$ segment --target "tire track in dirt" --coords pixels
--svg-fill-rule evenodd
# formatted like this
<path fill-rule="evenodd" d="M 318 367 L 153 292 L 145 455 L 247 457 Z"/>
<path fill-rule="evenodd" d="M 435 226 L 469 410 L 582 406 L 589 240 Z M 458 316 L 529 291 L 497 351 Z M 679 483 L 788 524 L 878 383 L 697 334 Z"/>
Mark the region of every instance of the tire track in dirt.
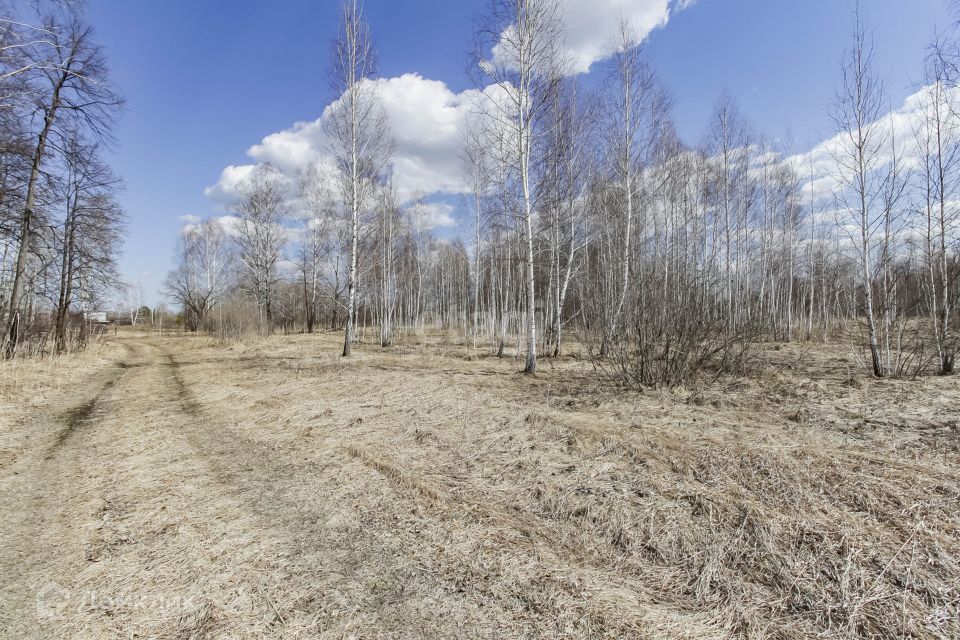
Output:
<path fill-rule="evenodd" d="M 4 579 L 0 599 L 0 628 L 11 637 L 29 637 L 40 605 L 39 594 L 43 588 L 61 586 L 54 580 L 70 562 L 64 552 L 66 542 L 75 538 L 76 532 L 71 524 L 78 520 L 77 490 L 83 483 L 83 446 L 75 437 L 79 429 L 95 420 L 103 398 L 124 374 L 125 360 L 121 360 L 111 371 L 106 381 L 86 385 L 71 395 L 76 404 L 40 415 L 21 427 L 42 439 L 41 443 L 22 453 L 12 465 L 4 468 L 0 486 L 0 512 L 6 514 L 0 526 L 0 548 L 7 550 L 0 558 L 0 574 Z"/>
<path fill-rule="evenodd" d="M 261 569 L 273 570 L 288 555 L 268 524 L 246 516 L 241 505 L 226 497 L 213 472 L 181 434 L 195 418 L 169 377 L 174 365 L 148 343 L 133 343 L 116 373 L 78 405 L 51 417 L 49 444 L 37 447 L 4 485 L 4 511 L 13 514 L 0 528 L 3 546 L 18 552 L 0 560 L 5 585 L 0 607 L 0 636 L 21 638 L 206 637 L 228 633 L 267 636 L 278 618 L 267 599 L 251 596 L 244 586 L 259 587 L 254 575 Z M 45 602 L 38 600 L 40 590 L 49 594 Z"/>
<path fill-rule="evenodd" d="M 58 625 L 23 630 L 22 637 L 111 637 L 122 634 L 195 636 L 230 635 L 287 636 L 295 633 L 343 635 L 353 629 L 433 637 L 501 637 L 515 633 L 518 618 L 532 635 L 559 634 L 566 624 L 602 632 L 641 633 L 669 620 L 673 628 L 694 627 L 702 638 L 714 626 L 712 620 L 664 605 L 634 577 L 620 576 L 602 561 L 540 534 L 549 524 L 535 516 L 434 487 L 381 451 L 353 444 L 338 433 L 327 433 L 321 447 L 300 452 L 295 444 L 272 444 L 247 436 L 228 406 L 208 405 L 189 376 L 189 365 L 181 365 L 167 345 L 145 341 L 130 344 L 130 357 L 111 383 L 67 416 L 69 430 L 48 453 L 57 462 L 70 461 L 77 469 L 64 480 L 74 491 L 63 494 L 64 524 L 44 548 L 66 543 L 67 561 L 36 571 L 76 593 L 98 592 L 121 598 L 157 597 L 190 601 L 169 611 L 142 610 L 122 604 L 76 611 Z M 452 623 L 470 621 L 469 634 Z M 196 384 L 219 384 L 206 378 Z"/>
<path fill-rule="evenodd" d="M 270 524 L 248 514 L 243 504 L 234 500 L 213 469 L 186 435 L 204 428 L 173 377 L 174 363 L 157 347 L 148 341 L 132 345 L 139 363 L 97 403 L 97 429 L 91 433 L 91 447 L 101 453 L 94 457 L 104 462 L 93 477 L 98 505 L 97 517 L 86 530 L 83 546 L 88 565 L 69 586 L 73 592 L 106 594 L 102 605 L 79 610 L 59 625 L 74 637 L 146 636 L 151 637 L 209 637 L 225 635 L 269 636 L 281 622 L 267 596 L 255 592 L 276 587 L 267 580 L 258 580 L 257 573 L 272 574 L 290 554 Z"/>
<path fill-rule="evenodd" d="M 70 551 L 71 561 L 44 573 L 75 594 L 106 594 L 106 602 L 70 610 L 55 623 L 20 627 L 18 637 L 116 637 L 120 635 L 195 637 L 223 636 L 287 637 L 297 634 L 347 636 L 357 628 L 409 636 L 454 637 L 463 631 L 446 609 L 454 599 L 437 603 L 456 590 L 441 577 L 424 574 L 389 532 L 367 532 L 357 506 L 364 496 L 337 486 L 344 464 L 343 453 L 329 450 L 320 462 L 292 459 L 290 452 L 255 444 L 219 422 L 217 414 L 195 400 L 171 353 L 146 341 L 131 347 L 138 363 L 95 402 L 87 417 L 97 421 L 67 439 L 56 455 L 78 457 L 88 462 L 80 493 L 87 495 L 73 517 L 82 523 L 69 531 L 78 538 Z M 473 603 L 474 637 L 503 637 L 485 618 L 496 610 L 496 603 Z M 152 602 L 185 600 L 184 604 L 162 612 L 136 605 L 146 599 Z M 427 583 L 426 594 L 413 597 L 403 591 L 412 580 Z M 493 617 L 509 620 L 508 611 Z"/>
<path fill-rule="evenodd" d="M 720 628 L 709 631 L 716 624 L 702 613 L 674 609 L 668 603 L 652 604 L 658 600 L 636 577 L 628 578 L 612 571 L 608 561 L 589 556 L 539 533 L 551 527 L 534 514 L 519 513 L 447 495 L 397 466 L 387 455 L 350 444 L 337 445 L 335 438 L 324 453 L 328 466 L 336 466 L 345 477 L 352 459 L 380 476 L 380 492 L 391 496 L 393 512 L 417 512 L 412 525 L 447 530 L 438 537 L 455 536 L 466 520 L 472 525 L 494 531 L 502 547 L 481 549 L 479 559 L 449 547 L 428 550 L 441 558 L 418 558 L 419 566 L 430 565 L 429 576 L 420 576 L 440 585 L 459 597 L 471 599 L 478 610 L 486 605 L 488 618 L 496 607 L 506 620 L 516 613 L 514 608 L 522 607 L 529 616 L 531 606 L 546 621 L 571 615 L 571 610 L 551 609 L 550 602 L 526 602 L 514 592 L 520 585 L 502 585 L 499 576 L 489 575 L 471 582 L 481 590 L 466 593 L 463 587 L 463 567 L 485 565 L 494 566 L 503 561 L 503 556 L 537 558 L 536 578 L 552 583 L 547 588 L 564 591 L 554 606 L 571 605 L 597 629 L 619 629 L 635 633 L 660 627 L 668 619 L 678 628 L 697 627 L 702 637 L 724 637 Z M 310 528 L 325 511 L 324 504 L 290 500 L 291 487 L 311 485 L 310 478 L 323 479 L 323 473 L 313 464 L 277 463 L 277 456 L 293 453 L 267 447 L 262 443 L 220 426 L 221 435 L 211 440 L 208 433 L 201 434 L 196 446 L 212 458 L 220 459 L 224 482 L 241 488 L 255 510 L 271 516 L 293 530 L 315 533 L 314 538 L 322 536 L 322 529 Z M 182 370 L 170 354 L 166 355 L 175 365 L 172 371 L 185 402 L 192 412 L 212 418 L 205 425 L 223 425 L 215 407 L 204 407 L 191 391 Z M 414 544 L 401 551 L 417 558 L 419 551 Z M 236 462 L 248 458 L 246 473 L 237 471 Z M 639 601 L 647 603 L 643 609 L 636 607 Z M 340 544 L 349 545 L 356 541 L 344 540 Z M 380 557 L 390 557 L 390 553 L 380 552 Z M 348 557 L 340 560 L 349 566 Z"/>
<path fill-rule="evenodd" d="M 111 378 L 77 396 L 73 407 L 45 417 L 44 439 L 13 469 L 0 468 L 0 499 L 12 517 L 0 523 L 0 542 L 18 552 L 0 560 L 0 572 L 13 596 L 0 593 L 0 636 L 19 637 L 474 637 L 729 637 L 722 613 L 679 604 L 663 590 L 677 580 L 676 562 L 632 564 L 630 556 L 616 553 L 617 538 L 579 502 L 559 504 L 554 493 L 528 503 L 543 449 L 553 445 L 545 474 L 566 462 L 564 446 L 581 458 L 602 454 L 627 464 L 640 460 L 668 467 L 684 440 L 658 437 L 658 450 L 631 432 L 581 414 L 556 413 L 534 403 L 512 405 L 533 408 L 530 414 L 505 418 L 509 424 L 527 423 L 539 439 L 515 487 L 500 476 L 514 467 L 469 473 L 457 464 L 487 464 L 465 459 L 445 428 L 459 418 L 442 398 L 399 381 L 384 399 L 354 403 L 355 393 L 372 379 L 337 363 L 314 371 L 317 392 L 350 406 L 350 411 L 325 411 L 323 406 L 296 414 L 301 424 L 289 421 L 289 407 L 313 393 L 312 386 L 285 387 L 286 373 L 256 357 L 215 352 L 209 357 L 185 352 L 184 343 L 150 339 L 128 343 L 128 353 Z M 108 599 L 69 609 L 56 620 L 37 620 L 34 604 L 37 583 L 53 579 L 73 594 L 100 593 Z M 436 418 L 429 429 L 418 419 L 403 421 L 413 402 L 430 401 L 417 409 Z M 694 468 L 671 471 L 681 477 L 677 490 L 698 481 Z M 254 402 L 235 402 L 237 389 L 253 389 L 257 384 L 278 386 L 251 391 Z M 499 428 L 480 444 L 497 444 Z M 431 380 L 447 390 L 441 374 Z M 580 544 L 577 529 L 589 531 Z"/>
<path fill-rule="evenodd" d="M 225 357 L 213 367 L 194 369 L 191 361 L 173 369 L 185 397 L 222 434 L 202 433 L 196 445 L 217 460 L 226 484 L 233 484 L 253 509 L 291 531 L 300 531 L 312 539 L 332 533 L 319 520 L 313 521 L 310 514 L 324 515 L 340 507 L 302 498 L 302 487 L 313 485 L 326 492 L 337 483 L 365 482 L 361 465 L 367 469 L 366 490 L 381 493 L 385 498 L 378 503 L 359 501 L 354 511 L 380 510 L 376 516 L 364 517 L 356 541 L 341 535 L 337 544 L 354 547 L 362 560 L 362 545 L 371 538 L 396 536 L 400 543 L 392 547 L 380 540 L 379 552 L 365 557 L 390 558 L 389 550 L 415 562 L 408 579 L 422 589 L 425 584 L 442 586 L 445 598 L 459 598 L 491 604 L 486 620 L 508 619 L 511 615 L 542 621 L 576 612 L 586 618 L 598 614 L 592 629 L 601 634 L 622 630 L 631 635 L 682 637 L 682 629 L 689 629 L 690 637 L 726 637 L 730 632 L 722 617 L 671 606 L 674 601 L 658 591 L 677 577 L 676 572 L 660 580 L 651 575 L 647 584 L 635 575 L 624 576 L 613 567 L 594 564 L 585 549 L 564 547 L 562 536 L 537 535 L 546 524 L 534 513 L 516 510 L 509 501 L 495 505 L 482 501 L 483 491 L 470 486 L 466 492 L 454 482 L 430 482 L 434 476 L 424 475 L 389 448 L 390 434 L 350 442 L 357 430 L 323 434 L 323 452 L 312 460 L 297 448 L 316 446 L 316 440 L 271 441 L 269 425 L 246 426 L 256 438 L 244 437 L 244 428 L 231 427 L 228 405 L 206 402 L 198 386 L 210 380 L 192 372 L 228 366 L 234 359 Z M 605 443 L 610 431 L 588 423 L 567 425 L 584 450 Z M 498 571 L 505 555 L 519 562 L 525 557 L 532 568 L 518 581 L 503 580 Z M 649 459 L 643 442 L 633 442 L 629 434 L 617 434 L 623 458 Z M 366 586 L 368 578 L 349 565 L 351 559 L 341 555 L 335 563 L 348 568 L 339 584 L 353 580 Z M 470 528 L 495 542 L 472 546 L 460 545 Z M 560 627 L 535 626 L 530 635 L 562 635 Z M 654 624 L 665 623 L 671 631 L 652 632 L 643 619 L 647 613 Z M 385 428 L 394 410 L 363 415 L 364 422 L 372 415 L 387 419 L 378 423 Z M 551 589 L 564 590 L 567 597 L 554 600 L 542 594 Z M 477 627 L 474 635 L 496 636 L 496 627 Z M 296 401 L 258 393 L 253 396 L 282 403 Z M 675 567 L 666 563 L 645 568 L 666 573 Z M 280 377 L 259 376 L 260 385 L 280 382 Z M 579 522 L 561 523 L 555 526 L 591 526 L 588 517 Z M 367 601 L 362 606 L 382 611 L 384 602 Z M 384 531 L 383 521 L 392 518 L 396 531 Z M 336 383 L 325 388 L 342 399 Z M 383 614 L 384 622 L 397 623 L 389 611 Z M 331 466 L 339 467 L 340 477 L 326 473 Z M 359 376 L 342 384 L 358 388 Z M 656 456 L 665 464 L 672 462 L 670 455 Z M 684 443 L 667 439 L 668 449 Z M 528 608 L 523 617 L 515 607 L 519 604 Z M 278 371 L 271 367 L 262 369 L 265 374 Z M 234 466 L 233 460 L 242 461 L 242 469 Z M 403 598 L 403 594 L 392 593 L 389 598 Z M 305 543 L 305 559 L 312 543 Z M 689 597 L 690 609 L 699 606 Z M 344 461 L 344 452 L 356 462 Z M 255 361 L 240 366 L 257 366 Z"/>
<path fill-rule="evenodd" d="M 104 395 L 116 384 L 123 371 L 129 366 L 121 362 L 118 366 L 118 373 L 106 380 L 94 397 L 87 401 L 66 411 L 58 417 L 65 424 L 55 435 L 52 443 L 48 448 L 45 459 L 52 460 L 55 456 L 58 450 L 62 448 L 74 433 L 85 424 L 93 422 L 96 418 L 95 412 Z"/>
<path fill-rule="evenodd" d="M 425 573 L 397 545 L 397 537 L 366 529 L 359 505 L 365 498 L 346 477 L 352 458 L 342 449 L 329 447 L 320 452 L 319 459 L 300 456 L 281 447 L 271 448 L 226 426 L 220 408 L 205 406 L 193 393 L 179 363 L 168 351 L 163 357 L 172 365 L 169 370 L 185 409 L 197 417 L 196 426 L 187 435 L 199 454 L 212 465 L 221 486 L 271 525 L 283 529 L 294 540 L 297 580 L 311 581 L 317 586 L 310 599 L 324 599 L 317 612 L 328 632 L 342 627 L 345 633 L 353 624 L 408 636 L 415 629 L 418 636 L 451 637 L 463 634 L 463 629 L 448 626 L 451 621 L 433 601 L 406 598 L 404 591 L 410 581 L 426 582 L 425 592 L 445 594 L 461 601 L 467 597 L 443 576 Z M 475 612 L 476 630 L 472 637 L 503 637 L 484 620 L 498 609 L 496 601 L 467 603 Z M 344 612 L 355 619 L 342 620 Z M 508 619 L 509 613 L 501 610 L 500 615 Z"/>

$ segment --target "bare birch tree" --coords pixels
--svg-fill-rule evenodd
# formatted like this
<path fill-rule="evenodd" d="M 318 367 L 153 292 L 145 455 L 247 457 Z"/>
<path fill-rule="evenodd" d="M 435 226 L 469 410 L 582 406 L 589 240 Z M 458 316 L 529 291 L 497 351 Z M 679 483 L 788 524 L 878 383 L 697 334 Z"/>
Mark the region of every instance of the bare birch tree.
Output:
<path fill-rule="evenodd" d="M 874 256 L 877 234 L 882 228 L 882 217 L 878 211 L 884 183 L 879 173 L 882 161 L 884 131 L 879 120 L 883 103 L 883 87 L 873 70 L 874 48 L 865 26 L 859 3 L 854 10 L 851 43 L 842 63 L 842 80 L 835 99 L 831 115 L 840 141 L 832 153 L 836 167 L 835 176 L 841 188 L 836 196 L 838 208 L 847 218 L 839 224 L 847 231 L 859 264 L 859 283 L 862 290 L 871 370 L 877 378 L 885 375 L 878 335 L 874 291 L 876 266 Z"/>
<path fill-rule="evenodd" d="M 303 297 L 303 305 L 308 333 L 313 333 L 319 311 L 320 298 L 324 277 L 325 262 L 332 249 L 330 236 L 332 229 L 331 200 L 324 171 L 315 164 L 311 164 L 300 177 L 299 190 L 299 197 L 302 208 L 299 214 L 302 222 L 300 233 L 297 266 L 300 273 Z"/>
<path fill-rule="evenodd" d="M 471 291 L 472 297 L 471 332 L 472 345 L 476 347 L 480 329 L 481 313 L 481 281 L 483 276 L 482 259 L 484 251 L 483 238 L 485 227 L 485 203 L 489 196 L 488 192 L 491 185 L 492 155 L 488 147 L 488 128 L 482 119 L 471 118 L 468 121 L 461 140 L 464 170 L 469 179 L 470 195 L 470 204 L 473 210 L 473 245 Z"/>
<path fill-rule="evenodd" d="M 596 164 L 593 152 L 595 140 L 596 112 L 595 104 L 583 96 L 576 80 L 567 80 L 556 94 L 551 116 L 553 120 L 545 168 L 541 177 L 547 213 L 545 222 L 548 226 L 550 256 L 547 311 L 549 319 L 547 337 L 552 347 L 552 356 L 557 357 L 562 354 L 564 313 L 573 279 L 577 272 L 587 240 L 585 225 L 590 189 L 596 170 Z"/>
<path fill-rule="evenodd" d="M 619 23 L 615 42 L 616 48 L 609 71 L 608 95 L 606 100 L 604 126 L 607 137 L 607 151 L 614 197 L 618 212 L 617 229 L 621 244 L 616 268 L 608 276 L 619 279 L 612 299 L 605 304 L 601 355 L 606 355 L 623 313 L 630 282 L 638 214 L 641 207 L 642 188 L 650 185 L 643 180 L 643 172 L 654 157 L 669 103 L 650 67 L 643 58 L 638 35 L 632 24 L 623 18 Z"/>
<path fill-rule="evenodd" d="M 737 324 L 738 314 L 744 312 L 736 305 L 740 290 L 741 238 L 745 229 L 753 191 L 749 173 L 750 159 L 750 135 L 745 122 L 733 98 L 725 93 L 716 106 L 713 117 L 707 146 L 712 172 L 711 189 L 713 218 L 710 259 L 722 272 L 721 292 L 724 303 L 723 312 L 728 328 L 732 329 Z"/>
<path fill-rule="evenodd" d="M 177 266 L 168 276 L 165 287 L 166 294 L 183 307 L 187 328 L 191 331 L 196 331 L 202 327 L 209 312 L 222 302 L 231 284 L 232 258 L 231 244 L 220 222 L 216 220 L 208 220 L 198 225 L 190 225 L 182 231 Z"/>
<path fill-rule="evenodd" d="M 278 281 L 277 266 L 285 241 L 285 233 L 282 222 L 287 213 L 285 208 L 286 186 L 280 173 L 270 165 L 259 165 L 240 189 L 241 199 L 237 206 L 239 217 L 237 228 L 237 241 L 239 249 L 239 258 L 244 270 L 244 282 L 253 298 L 264 325 L 263 330 L 271 331 L 274 313 L 274 290 Z"/>
<path fill-rule="evenodd" d="M 914 131 L 920 168 L 919 173 L 923 206 L 922 227 L 924 266 L 924 293 L 933 336 L 937 351 L 938 369 L 941 374 L 953 373 L 956 355 L 960 346 L 952 326 L 956 303 L 956 269 L 951 268 L 950 250 L 960 223 L 960 208 L 956 205 L 957 192 L 960 185 L 960 120 L 952 96 L 951 75 L 943 45 L 940 41 L 934 44 L 925 62 L 924 87 L 921 91 L 921 119 Z"/>
<path fill-rule="evenodd" d="M 499 91 L 497 96 L 481 104 L 487 116 L 509 133 L 510 147 L 504 161 L 510 168 L 509 184 L 503 185 L 505 194 L 511 195 L 513 214 L 522 220 L 525 248 L 526 358 L 524 372 L 533 374 L 537 367 L 535 248 L 534 230 L 541 194 L 537 192 L 535 177 L 545 136 L 542 118 L 548 111 L 561 76 L 561 57 L 559 49 L 563 35 L 559 3 L 555 0 L 493 0 L 485 23 L 478 29 L 474 63 L 483 84 L 495 85 Z"/>
<path fill-rule="evenodd" d="M 376 219 L 376 228 L 374 236 L 374 253 L 378 256 L 377 269 L 379 277 L 378 306 L 379 342 L 382 347 L 391 346 L 394 338 L 394 325 L 398 295 L 396 252 L 396 245 L 400 230 L 401 218 L 398 200 L 393 184 L 389 183 L 381 189 L 379 194 Z"/>
<path fill-rule="evenodd" d="M 333 43 L 333 66 L 331 70 L 331 83 L 340 96 L 331 108 L 330 117 L 325 120 L 327 135 L 340 177 L 340 190 L 344 206 L 349 216 L 350 253 L 347 274 L 347 316 L 344 339 L 343 357 L 350 356 L 355 331 L 358 275 L 358 256 L 360 249 L 361 218 L 371 205 L 376 186 L 392 153 L 393 146 L 390 137 L 387 117 L 380 103 L 373 78 L 376 70 L 376 59 L 369 28 L 358 0 L 345 0 L 342 7 L 338 34 Z"/>

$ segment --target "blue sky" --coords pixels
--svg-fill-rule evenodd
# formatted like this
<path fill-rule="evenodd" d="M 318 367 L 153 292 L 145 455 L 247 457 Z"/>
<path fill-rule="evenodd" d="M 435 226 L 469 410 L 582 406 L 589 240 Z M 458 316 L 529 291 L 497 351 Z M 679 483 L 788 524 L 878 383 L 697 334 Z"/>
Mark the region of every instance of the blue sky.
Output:
<path fill-rule="evenodd" d="M 184 215 L 204 217 L 223 213 L 222 205 L 204 194 L 228 165 L 249 164 L 248 149 L 265 137 L 290 128 L 295 122 L 315 120 L 334 97 L 326 80 L 329 44 L 336 27 L 336 0 L 233 0 L 229 2 L 91 0 L 90 15 L 111 62 L 112 75 L 129 102 L 117 130 L 119 145 L 111 161 L 128 185 L 120 199 L 130 215 L 130 231 L 121 265 L 126 278 L 142 281 L 146 302 L 156 303 Z M 795 149 L 806 150 L 830 135 L 827 111 L 837 77 L 837 64 L 848 38 L 849 4 L 843 0 L 701 0 L 671 15 L 667 24 L 651 33 L 646 45 L 651 60 L 675 98 L 675 115 L 682 137 L 695 144 L 706 129 L 713 106 L 725 89 L 736 98 L 755 131 L 780 139 L 792 139 Z M 454 95 L 471 87 L 465 71 L 472 17 L 483 10 L 487 0 L 366 0 L 366 10 L 378 48 L 380 75 L 388 79 L 415 72 L 421 80 L 440 81 Z M 923 54 L 937 24 L 946 25 L 945 0 L 863 0 L 877 43 L 877 62 L 894 109 L 917 88 Z M 618 0 L 622 6 L 654 4 L 664 0 Z M 396 84 L 399 100 L 408 85 Z"/>

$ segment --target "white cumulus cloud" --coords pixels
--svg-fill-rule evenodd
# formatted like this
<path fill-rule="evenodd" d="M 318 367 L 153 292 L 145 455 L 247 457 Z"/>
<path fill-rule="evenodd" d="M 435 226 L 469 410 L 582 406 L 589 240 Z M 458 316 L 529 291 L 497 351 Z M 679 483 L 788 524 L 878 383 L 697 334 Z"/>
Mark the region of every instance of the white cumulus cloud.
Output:
<path fill-rule="evenodd" d="M 204 192 L 205 196 L 222 204 L 228 205 L 234 203 L 237 197 L 239 187 L 250 177 L 256 165 L 249 164 L 247 165 L 230 165 L 223 169 L 218 182 L 214 185 L 206 188 Z"/>
<path fill-rule="evenodd" d="M 570 73 L 588 73 L 594 64 L 610 57 L 616 50 L 620 22 L 625 21 L 630 27 L 636 44 L 640 44 L 648 38 L 653 31 L 666 25 L 674 13 L 690 8 L 697 0 L 567 0 L 561 13 L 564 41 L 561 53 L 565 62 L 570 64 Z M 493 51 L 494 59 L 498 54 L 498 45 Z"/>
<path fill-rule="evenodd" d="M 393 173 L 401 198 L 407 202 L 418 194 L 457 194 L 465 191 L 461 145 L 464 124 L 481 92 L 473 89 L 458 93 L 451 91 L 443 82 L 424 78 L 417 74 L 405 74 L 398 77 L 374 81 L 381 101 L 389 119 L 396 147 L 392 160 Z M 247 154 L 254 163 L 270 163 L 291 179 L 312 162 L 329 163 L 329 153 L 323 125 L 335 103 L 316 120 L 296 123 L 290 128 L 267 136 L 247 150 Z M 229 203 L 235 199 L 237 188 L 250 174 L 254 164 L 225 167 L 217 184 L 206 189 L 207 196 L 221 203 Z"/>
<path fill-rule="evenodd" d="M 568 0 L 564 19 L 566 30 L 566 52 L 575 73 L 584 73 L 589 71 L 592 65 L 611 56 L 616 48 L 616 37 L 619 22 L 622 18 L 630 24 L 639 43 L 645 40 L 653 31 L 666 25 L 670 18 L 672 9 L 679 10 L 691 4 L 689 0 L 677 2 L 670 0 Z"/>
<path fill-rule="evenodd" d="M 465 124 L 477 101 L 496 92 L 495 88 L 454 92 L 442 81 L 427 79 L 414 72 L 397 77 L 373 80 L 389 119 L 396 146 L 392 167 L 401 199 L 408 201 L 419 195 L 464 193 L 466 186 L 460 150 Z M 568 0 L 564 14 L 566 51 L 575 72 L 587 72 L 593 64 L 610 56 L 614 52 L 618 22 L 622 18 L 630 22 L 639 41 L 645 40 L 652 31 L 665 25 L 672 14 L 693 4 L 694 0 Z M 222 204 L 229 204 L 236 200 L 237 187 L 250 175 L 255 163 L 269 162 L 291 179 L 312 162 L 325 163 L 329 158 L 323 123 L 338 102 L 334 102 L 315 120 L 295 123 L 289 128 L 267 136 L 246 151 L 253 164 L 231 165 L 223 170 L 217 183 L 204 191 L 208 197 Z"/>
<path fill-rule="evenodd" d="M 569 73 L 588 73 L 594 64 L 612 56 L 617 48 L 621 20 L 627 22 L 635 45 L 641 44 L 656 30 L 665 26 L 673 14 L 693 6 L 696 0 L 566 0 L 559 17 L 563 31 L 563 45 L 560 50 L 563 64 L 569 65 Z M 500 41 L 491 52 L 494 60 L 505 63 L 503 47 L 509 48 L 509 43 L 514 40 L 516 25 L 510 25 L 500 35 Z"/>
<path fill-rule="evenodd" d="M 922 128 L 925 116 L 925 110 L 931 99 L 931 87 L 923 87 L 905 99 L 900 107 L 881 116 L 876 123 L 876 139 L 884 142 L 877 147 L 876 165 L 878 169 L 890 166 L 895 148 L 903 169 L 910 170 L 919 168 L 916 135 Z M 837 193 L 841 186 L 837 176 L 837 154 L 843 150 L 845 134 L 838 133 L 818 144 L 808 151 L 786 159 L 803 182 L 805 195 L 809 196 L 812 189 L 816 199 L 830 199 Z M 950 89 L 947 98 L 956 110 L 960 110 L 960 89 Z M 890 144 L 891 137 L 895 145 Z"/>

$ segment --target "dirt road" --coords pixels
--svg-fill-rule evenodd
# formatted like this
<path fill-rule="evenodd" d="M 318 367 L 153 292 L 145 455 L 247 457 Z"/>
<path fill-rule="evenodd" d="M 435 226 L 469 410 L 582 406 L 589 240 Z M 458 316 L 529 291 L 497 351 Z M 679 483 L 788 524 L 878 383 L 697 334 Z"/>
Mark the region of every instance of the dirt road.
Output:
<path fill-rule="evenodd" d="M 2 573 L 12 578 L 4 586 L 4 624 L 10 637 L 176 636 L 197 637 L 218 633 L 238 633 L 252 637 L 288 629 L 349 628 L 357 610 L 382 611 L 385 616 L 417 621 L 416 605 L 390 603 L 391 593 L 377 593 L 378 574 L 402 571 L 390 549 L 358 548 L 375 541 L 358 539 L 361 515 L 351 507 L 365 499 L 338 484 L 349 457 L 333 452 L 314 460 L 227 432 L 218 416 L 207 414 L 186 388 L 179 366 L 166 349 L 147 342 L 127 342 L 130 353 L 109 382 L 90 399 L 56 416 L 46 431 L 47 442 L 4 474 L 3 512 L 16 516 L 2 525 L 1 548 L 17 550 L 3 559 Z M 370 580 L 370 590 L 357 589 L 356 578 Z M 373 555 L 378 566 L 361 567 Z M 359 601 L 346 595 L 366 592 Z"/>
<path fill-rule="evenodd" d="M 151 636 L 199 637 L 235 634 L 251 637 L 325 632 L 333 637 L 372 632 L 397 637 L 479 635 L 502 638 L 497 619 L 510 620 L 493 593 L 466 595 L 461 587 L 436 573 L 437 561 L 467 570 L 480 558 L 433 558 L 443 549 L 422 547 L 416 542 L 422 505 L 437 498 L 428 487 L 404 479 L 381 458 L 330 433 L 320 436 L 332 442 L 308 455 L 285 443 L 249 437 L 236 428 L 243 416 L 222 415 L 198 401 L 185 382 L 183 369 L 168 349 L 148 341 L 126 341 L 127 355 L 101 387 L 89 386 L 90 398 L 46 418 L 50 424 L 35 428 L 47 441 L 3 473 L 3 511 L 15 515 L 0 528 L 0 546 L 17 551 L 3 558 L 4 590 L 3 624 L 9 637 L 130 637 Z M 396 523 L 394 530 L 372 529 L 365 522 L 369 513 Z M 370 487 L 371 476 L 383 486 Z"/>
<path fill-rule="evenodd" d="M 721 638 L 777 630 L 784 637 L 805 637 L 839 628 L 855 635 L 887 627 L 892 638 L 909 626 L 921 638 L 956 629 L 956 595 L 947 592 L 956 564 L 957 451 L 944 449 L 934 432 L 935 462 L 878 451 L 875 443 L 883 434 L 820 433 L 787 420 L 794 407 L 780 409 L 783 424 L 771 439 L 746 406 L 667 405 L 664 397 L 644 399 L 644 407 L 618 405 L 607 396 L 580 394 L 557 376 L 528 380 L 497 359 L 457 363 L 445 356 L 397 353 L 343 360 L 305 340 L 284 341 L 284 348 L 227 349 L 181 340 L 127 339 L 117 363 L 29 422 L 30 441 L 0 467 L 0 572 L 4 577 L 0 621 L 5 637 L 622 637 Z M 806 413 L 828 422 L 848 400 L 805 405 Z M 912 615 L 918 601 L 940 620 Z M 856 611 L 829 610 L 845 598 Z M 847 562 L 847 575 L 823 578 Z M 895 568 L 910 580 L 906 585 L 891 578 Z M 892 463 L 907 470 L 900 476 L 887 471 Z"/>

